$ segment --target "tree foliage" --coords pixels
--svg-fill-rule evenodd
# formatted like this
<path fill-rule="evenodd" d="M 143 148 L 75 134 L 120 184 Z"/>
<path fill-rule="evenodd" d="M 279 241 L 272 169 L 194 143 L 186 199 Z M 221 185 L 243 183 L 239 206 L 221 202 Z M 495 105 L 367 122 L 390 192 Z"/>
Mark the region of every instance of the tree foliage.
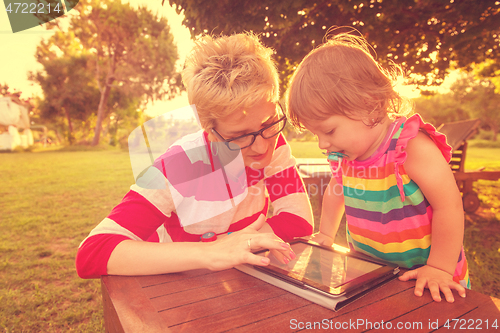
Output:
<path fill-rule="evenodd" d="M 479 64 L 475 72 L 478 77 L 482 79 L 489 79 L 495 87 L 495 93 L 500 95 L 500 62 L 496 62 L 492 60 L 488 60 L 483 63 Z"/>
<path fill-rule="evenodd" d="M 444 123 L 453 122 L 461 120 L 470 119 L 471 117 L 462 104 L 453 97 L 455 96 L 451 93 L 439 94 L 435 94 L 431 96 L 424 96 L 415 100 L 415 112 L 420 114 L 424 119 L 425 121 L 430 123 L 437 127 Z"/>
<path fill-rule="evenodd" d="M 256 1 L 234 0 L 205 1 L 201 0 L 169 0 L 171 5 L 175 5 L 178 13 L 183 12 L 185 16 L 183 24 L 189 28 L 193 36 L 203 33 L 226 34 L 250 30 L 263 35 L 263 42 L 276 50 L 282 78 L 286 82 L 295 65 L 314 47 L 321 44 L 326 33 L 330 27 L 339 26 L 356 28 L 372 45 L 382 63 L 395 62 L 401 65 L 411 73 L 418 74 L 416 81 L 421 84 L 441 84 L 447 69 L 452 65 L 462 69 L 490 58 L 499 62 L 500 20 L 500 2 L 491 0 L 318 0 L 262 0 Z"/>
<path fill-rule="evenodd" d="M 437 126 L 443 123 L 476 118 L 481 120 L 481 127 L 492 131 L 492 140 L 495 142 L 500 129 L 500 113 L 497 111 L 500 104 L 500 95 L 496 90 L 494 79 L 498 79 L 498 76 L 484 76 L 491 70 L 489 62 L 476 65 L 471 72 L 463 73 L 461 77 L 454 82 L 450 88 L 450 92 L 443 94 L 436 94 L 432 96 L 424 96 L 416 100 L 416 111 L 423 116 L 425 120 Z"/>
<path fill-rule="evenodd" d="M 166 20 L 154 14 L 143 6 L 135 10 L 128 4 L 122 4 L 120 0 L 80 0 L 74 9 L 79 15 L 72 15 L 67 26 L 62 27 L 60 21 L 52 21 L 47 24 L 48 28 L 58 30 L 47 42 L 42 42 L 37 53 L 38 61 L 54 69 L 51 73 L 47 72 L 34 76 L 42 84 L 43 79 L 54 82 L 59 81 L 53 73 L 58 74 L 55 67 L 59 66 L 67 68 L 61 71 L 68 75 L 66 79 L 71 85 L 60 83 L 56 85 L 64 91 L 44 89 L 45 99 L 56 109 L 58 104 L 51 103 L 52 99 L 60 99 L 64 96 L 78 99 L 78 92 L 71 90 L 85 88 L 81 95 L 94 96 L 94 90 L 98 92 L 97 106 L 93 97 L 88 100 L 85 112 L 75 109 L 70 111 L 71 116 L 82 115 L 88 118 L 88 112 L 95 113 L 95 126 L 92 144 L 98 145 L 105 116 L 114 113 L 114 119 L 120 119 L 119 112 L 134 109 L 150 100 L 173 97 L 180 89 L 180 76 L 175 70 L 175 63 L 178 57 L 176 47 L 173 43 L 173 36 Z M 79 70 L 77 63 L 83 65 Z"/>
<path fill-rule="evenodd" d="M 492 139 L 495 142 L 500 129 L 500 114 L 499 110 L 500 102 L 500 94 L 495 92 L 496 88 L 494 83 L 490 78 L 480 77 L 476 74 L 482 69 L 482 66 L 477 66 L 473 72 L 456 81 L 451 88 L 455 100 L 466 108 L 471 117 L 481 119 L 483 127 L 487 127 L 493 132 Z"/>
<path fill-rule="evenodd" d="M 67 54 L 61 57 L 58 57 L 50 51 L 52 48 L 63 35 L 59 32 L 52 38 L 47 41 L 44 41 L 38 46 L 36 55 L 38 60 L 43 66 L 45 70 L 34 73 L 30 73 L 30 80 L 39 84 L 45 97 L 44 99 L 38 101 L 39 117 L 43 119 L 47 122 L 51 122 L 53 126 L 62 129 L 67 128 L 66 135 L 69 143 L 72 144 L 74 140 L 75 121 L 83 122 L 90 117 L 97 108 L 99 100 L 99 92 L 96 85 L 93 82 L 93 77 L 88 54 Z"/>

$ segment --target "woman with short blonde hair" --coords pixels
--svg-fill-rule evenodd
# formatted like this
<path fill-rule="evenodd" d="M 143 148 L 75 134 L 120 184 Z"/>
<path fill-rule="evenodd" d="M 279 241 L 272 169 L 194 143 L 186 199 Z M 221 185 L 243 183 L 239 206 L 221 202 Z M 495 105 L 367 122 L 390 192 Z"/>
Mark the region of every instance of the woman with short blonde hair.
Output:
<path fill-rule="evenodd" d="M 279 98 L 279 79 L 275 64 L 272 59 L 273 50 L 263 46 L 256 35 L 249 33 L 230 35 L 216 38 L 208 35 L 197 40 L 193 49 L 186 59 L 185 67 L 182 73 L 182 78 L 187 90 L 190 104 L 196 105 L 202 128 L 206 130 L 214 126 L 216 119 L 223 118 L 235 110 L 251 106 L 264 99 L 269 102 L 277 103 Z"/>
<path fill-rule="evenodd" d="M 284 264 L 296 258 L 287 241 L 312 234 L 312 212 L 302 181 L 297 172 L 290 147 L 281 133 L 286 123 L 286 117 L 278 102 L 279 96 L 278 74 L 272 58 L 273 51 L 263 46 L 256 35 L 244 33 L 217 37 L 205 36 L 199 39 L 188 57 L 182 74 L 190 103 L 196 108 L 202 130 L 177 140 L 147 171 L 153 181 L 169 186 L 148 188 L 135 184 L 120 203 L 90 234 L 80 245 L 76 261 L 78 274 L 84 278 L 96 278 L 104 274 L 127 275 L 160 274 L 202 268 L 221 270 L 245 263 L 264 266 L 270 263 L 269 257 L 252 254 L 257 250 L 268 249 Z M 267 217 L 270 203 L 273 207 L 273 216 Z"/>

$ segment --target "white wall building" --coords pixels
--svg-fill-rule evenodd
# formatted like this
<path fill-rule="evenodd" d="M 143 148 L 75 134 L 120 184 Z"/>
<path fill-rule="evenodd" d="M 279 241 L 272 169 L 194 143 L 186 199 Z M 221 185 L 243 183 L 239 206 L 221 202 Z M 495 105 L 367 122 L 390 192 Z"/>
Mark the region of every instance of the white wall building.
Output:
<path fill-rule="evenodd" d="M 33 135 L 30 129 L 30 122 L 27 108 L 15 102 L 9 97 L 0 98 L 0 150 L 12 150 L 18 147 L 27 148 L 34 143 Z"/>

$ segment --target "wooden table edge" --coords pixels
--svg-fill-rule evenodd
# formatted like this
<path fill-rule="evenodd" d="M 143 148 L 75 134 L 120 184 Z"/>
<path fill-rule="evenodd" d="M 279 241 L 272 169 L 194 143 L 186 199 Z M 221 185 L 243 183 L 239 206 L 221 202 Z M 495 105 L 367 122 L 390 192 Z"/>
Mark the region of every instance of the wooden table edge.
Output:
<path fill-rule="evenodd" d="M 101 283 L 103 300 L 105 323 L 105 328 L 106 332 L 114 333 L 139 332 L 171 332 L 164 321 L 153 306 L 149 298 L 142 292 L 142 288 L 136 278 L 132 276 L 101 276 Z M 126 288 L 127 292 L 118 292 Z"/>

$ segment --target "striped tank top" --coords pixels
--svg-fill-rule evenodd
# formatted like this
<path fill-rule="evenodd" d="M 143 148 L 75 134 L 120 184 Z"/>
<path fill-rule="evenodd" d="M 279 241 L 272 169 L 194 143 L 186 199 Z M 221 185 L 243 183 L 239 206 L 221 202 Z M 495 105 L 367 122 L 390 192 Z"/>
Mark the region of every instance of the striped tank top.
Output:
<path fill-rule="evenodd" d="M 384 141 L 375 153 L 368 160 L 358 161 L 343 161 L 340 169 L 334 176 L 339 184 L 343 186 L 347 224 L 347 236 L 350 249 L 408 268 L 416 268 L 426 264 L 430 252 L 431 242 L 431 227 L 433 210 L 416 183 L 406 173 L 403 166 L 406 156 L 405 149 L 409 141 L 417 135 L 419 131 L 423 131 L 432 139 L 449 163 L 451 156 L 451 147 L 446 144 L 446 137 L 429 124 L 423 122 L 420 115 L 416 114 L 407 119 L 403 117 L 398 119 L 392 124 Z M 465 255 L 462 247 L 453 280 L 470 289 L 470 283 Z M 331 162 L 332 171 L 336 166 L 336 162 Z"/>

